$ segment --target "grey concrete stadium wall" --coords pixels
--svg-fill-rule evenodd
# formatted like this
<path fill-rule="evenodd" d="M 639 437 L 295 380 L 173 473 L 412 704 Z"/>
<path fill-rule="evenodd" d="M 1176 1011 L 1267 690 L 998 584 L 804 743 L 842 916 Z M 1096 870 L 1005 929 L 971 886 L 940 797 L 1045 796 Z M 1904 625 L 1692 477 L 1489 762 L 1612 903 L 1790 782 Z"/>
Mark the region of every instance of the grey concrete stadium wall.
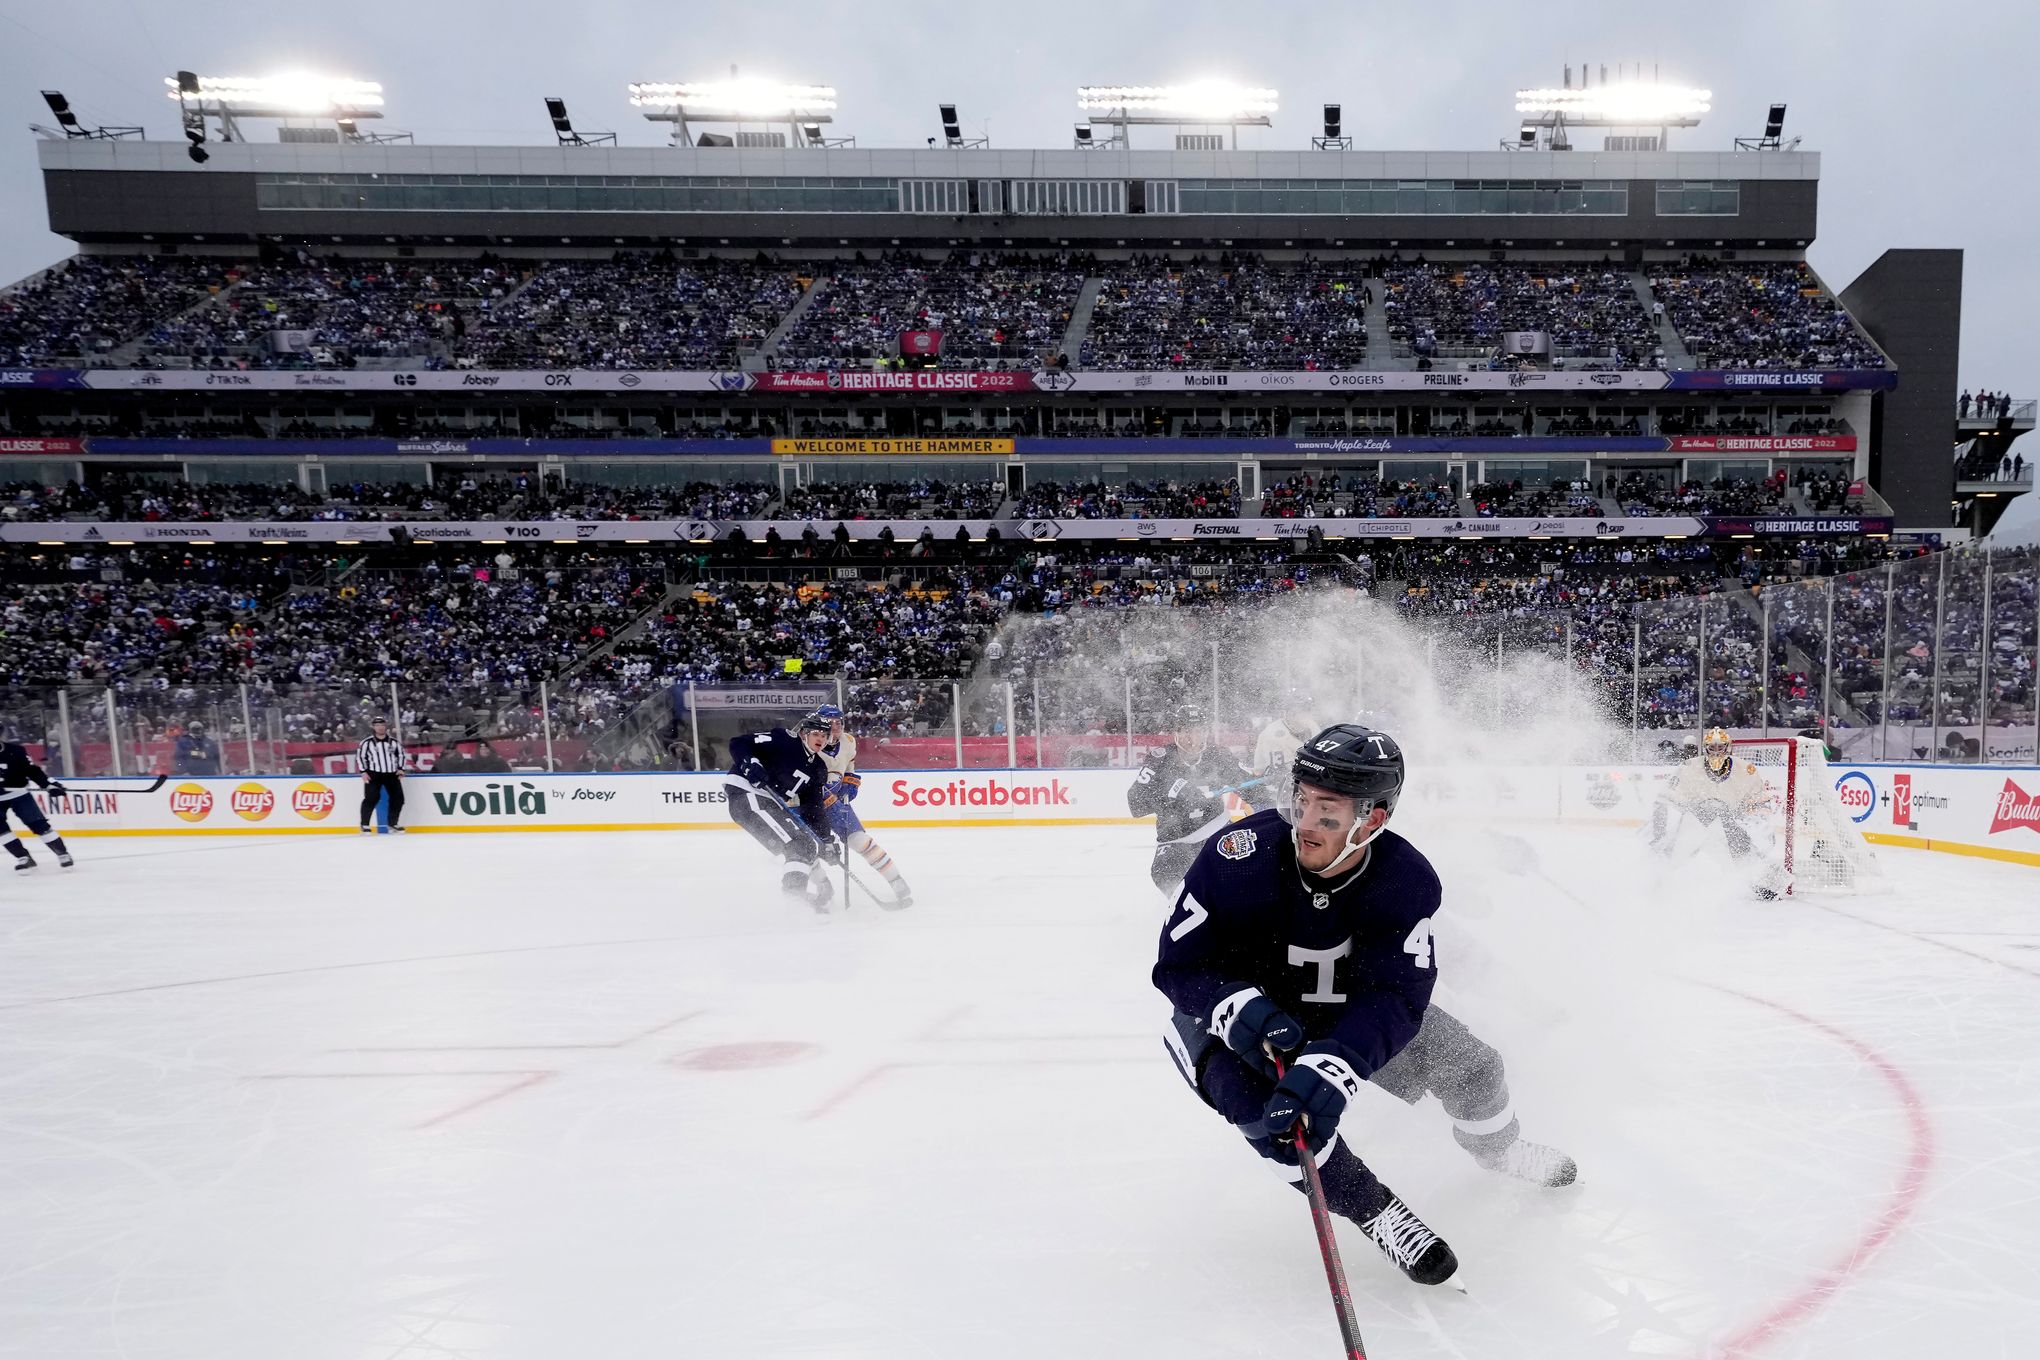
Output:
<path fill-rule="evenodd" d="M 1901 376 L 1898 388 L 1875 395 L 1877 411 L 1869 454 L 1871 480 L 1892 507 L 1900 527 L 1939 527 L 1949 524 L 1954 486 L 1951 413 L 1957 403 L 1963 255 L 1959 249 L 1892 249 L 1882 255 L 1841 294 L 1841 301 L 1894 363 Z"/>
<path fill-rule="evenodd" d="M 524 213 L 258 210 L 255 172 L 45 168 L 44 177 L 51 230 L 81 242 L 244 241 L 273 237 L 320 243 L 342 238 L 483 245 L 492 243 L 613 245 L 618 238 L 631 243 L 691 242 L 826 247 L 901 243 L 1043 246 L 1051 241 L 1098 248 L 1194 247 L 1227 241 L 1277 247 L 1293 241 L 1299 248 L 1339 241 L 1345 248 L 1418 250 L 1428 246 L 1550 248 L 1619 253 L 1627 249 L 1798 248 L 1815 238 L 1819 182 L 1810 178 L 1742 180 L 1741 212 L 1736 216 L 1659 216 L 1653 179 L 1631 179 L 1627 217 L 1439 216 L 1119 215 L 1074 217 L 886 214 Z"/>

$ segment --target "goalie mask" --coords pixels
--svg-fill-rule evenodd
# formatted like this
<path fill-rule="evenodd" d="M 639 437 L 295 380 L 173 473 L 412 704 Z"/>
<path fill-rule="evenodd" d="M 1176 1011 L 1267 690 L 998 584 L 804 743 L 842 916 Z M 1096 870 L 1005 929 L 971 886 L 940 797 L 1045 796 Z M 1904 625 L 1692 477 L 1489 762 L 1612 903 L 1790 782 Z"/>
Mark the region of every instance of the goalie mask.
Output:
<path fill-rule="evenodd" d="M 1714 780 L 1725 780 L 1731 772 L 1733 764 L 1733 750 L 1731 738 L 1723 728 L 1716 727 L 1707 731 L 1703 737 L 1702 752 L 1705 771 Z"/>

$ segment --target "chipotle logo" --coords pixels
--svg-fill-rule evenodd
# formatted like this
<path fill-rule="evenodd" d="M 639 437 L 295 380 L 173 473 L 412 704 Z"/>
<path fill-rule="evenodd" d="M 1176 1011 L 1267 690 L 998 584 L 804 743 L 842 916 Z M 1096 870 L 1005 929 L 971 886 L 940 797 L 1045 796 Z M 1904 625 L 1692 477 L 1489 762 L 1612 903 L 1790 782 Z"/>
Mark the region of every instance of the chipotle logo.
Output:
<path fill-rule="evenodd" d="M 188 822 L 202 821 L 211 813 L 214 798 L 207 788 L 199 784 L 186 782 L 178 785 L 170 792 L 169 809 L 176 817 Z"/>

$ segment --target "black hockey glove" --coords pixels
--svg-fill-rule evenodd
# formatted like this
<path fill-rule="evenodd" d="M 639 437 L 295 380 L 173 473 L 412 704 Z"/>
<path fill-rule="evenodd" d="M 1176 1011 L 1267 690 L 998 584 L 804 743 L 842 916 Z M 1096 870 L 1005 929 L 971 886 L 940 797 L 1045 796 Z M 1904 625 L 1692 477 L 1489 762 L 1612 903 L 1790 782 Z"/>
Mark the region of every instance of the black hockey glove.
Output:
<path fill-rule="evenodd" d="M 63 798 L 68 797 L 68 790 L 62 782 L 53 780 L 46 785 L 44 791 L 49 797 Z"/>
<path fill-rule="evenodd" d="M 1294 1159 L 1294 1127 L 1302 1120 L 1311 1152 L 1320 1151 L 1334 1136 L 1349 1097 L 1359 1090 L 1360 1078 L 1348 1064 L 1329 1053 L 1305 1054 L 1287 1070 L 1264 1107 L 1264 1123 L 1278 1151 L 1287 1147 L 1291 1155 L 1279 1159 L 1289 1161 Z"/>
<path fill-rule="evenodd" d="M 1301 1024 L 1265 996 L 1253 995 L 1235 1008 L 1221 1006 L 1214 1025 L 1230 1049 L 1271 1079 L 1276 1075 L 1272 1055 L 1285 1056 L 1302 1047 L 1305 1037 Z"/>
<path fill-rule="evenodd" d="M 845 846 L 840 837 L 830 834 L 819 839 L 820 856 L 823 862 L 831 866 L 842 866 Z"/>
<path fill-rule="evenodd" d="M 766 790 L 768 777 L 765 767 L 755 758 L 747 758 L 737 765 L 735 772 L 738 777 L 762 790 Z"/>

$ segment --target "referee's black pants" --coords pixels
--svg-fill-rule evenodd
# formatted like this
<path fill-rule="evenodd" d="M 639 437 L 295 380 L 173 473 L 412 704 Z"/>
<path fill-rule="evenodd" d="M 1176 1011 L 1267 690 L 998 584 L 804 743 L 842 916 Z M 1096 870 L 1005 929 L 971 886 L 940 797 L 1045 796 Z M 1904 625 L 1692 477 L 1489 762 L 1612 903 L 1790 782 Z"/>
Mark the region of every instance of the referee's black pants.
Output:
<path fill-rule="evenodd" d="M 398 827 L 405 800 L 400 774 L 394 773 L 366 772 L 364 778 L 364 790 L 360 814 L 360 825 L 365 828 L 370 827 L 379 798 L 386 791 L 389 799 L 388 822 L 392 828 Z"/>

